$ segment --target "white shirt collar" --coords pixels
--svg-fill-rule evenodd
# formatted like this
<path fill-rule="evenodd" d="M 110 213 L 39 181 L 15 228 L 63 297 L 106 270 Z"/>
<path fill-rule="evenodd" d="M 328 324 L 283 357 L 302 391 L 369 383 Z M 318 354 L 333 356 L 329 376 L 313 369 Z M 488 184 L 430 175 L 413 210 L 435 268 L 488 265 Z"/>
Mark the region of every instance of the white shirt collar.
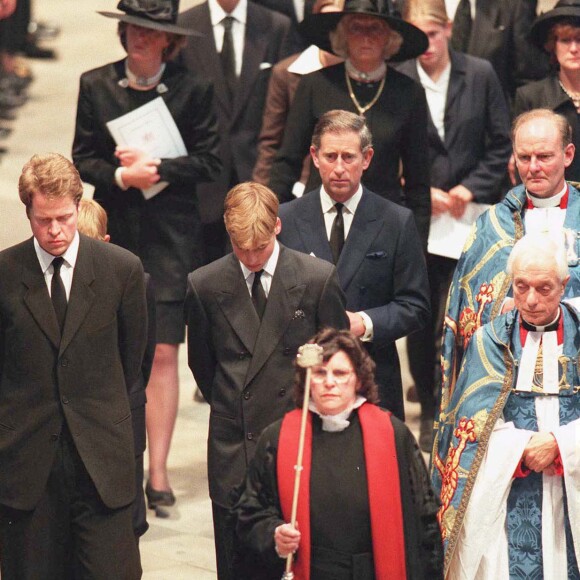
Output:
<path fill-rule="evenodd" d="M 238 4 L 231 13 L 226 13 L 216 0 L 208 0 L 208 4 L 211 22 L 213 27 L 221 23 L 226 16 L 232 16 L 237 21 L 246 24 L 247 12 L 247 4 L 248 0 L 239 0 Z"/>
<path fill-rule="evenodd" d="M 72 268 L 76 267 L 75 266 L 78 254 L 80 239 L 77 231 L 71 243 L 65 252 L 61 256 L 64 258 L 65 264 Z M 45 274 L 56 256 L 53 255 L 47 252 L 41 247 L 36 238 L 34 238 L 34 248 L 42 270 L 42 273 Z"/>
<path fill-rule="evenodd" d="M 447 65 L 439 77 L 437 81 L 434 81 L 422 67 L 418 59 L 416 59 L 416 65 L 419 78 L 421 84 L 424 88 L 428 88 L 439 93 L 446 93 L 448 87 L 451 68 L 451 62 L 449 61 Z"/>
<path fill-rule="evenodd" d="M 264 265 L 264 272 L 273 278 L 276 267 L 280 252 L 280 247 L 278 241 L 276 240 L 274 245 L 274 249 L 270 257 Z M 250 270 L 240 261 L 240 265 L 243 273 L 244 279 L 247 280 L 250 275 L 254 273 Z"/>
<path fill-rule="evenodd" d="M 562 199 L 566 193 L 568 185 L 565 181 L 563 188 L 558 194 L 547 198 L 541 198 L 531 195 L 526 189 L 526 195 L 527 197 L 535 208 L 545 208 L 558 207 Z"/>
<path fill-rule="evenodd" d="M 344 202 L 343 205 L 350 214 L 354 215 L 361 199 L 363 190 L 360 183 L 358 188 L 354 195 Z M 320 186 L 320 195 L 322 210 L 325 215 L 327 213 L 334 208 L 336 201 L 331 198 L 329 194 L 325 191 L 324 186 Z"/>

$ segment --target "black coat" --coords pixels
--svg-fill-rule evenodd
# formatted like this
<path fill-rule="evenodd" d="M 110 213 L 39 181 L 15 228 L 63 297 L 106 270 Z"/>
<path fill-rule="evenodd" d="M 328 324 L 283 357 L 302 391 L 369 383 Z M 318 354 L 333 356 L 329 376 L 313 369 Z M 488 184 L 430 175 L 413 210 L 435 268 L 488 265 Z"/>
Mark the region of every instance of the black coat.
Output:
<path fill-rule="evenodd" d="M 376 195 L 365 188 L 357 209 L 337 265 L 339 280 L 347 299 L 347 311 L 364 311 L 373 321 L 374 340 L 366 345 L 377 366 L 376 375 L 382 405 L 404 420 L 404 407 L 400 366 L 395 341 L 426 326 L 430 316 L 428 280 L 421 245 L 410 211 Z M 280 207 L 282 226 L 279 240 L 289 247 L 307 254 L 312 254 L 332 263 L 332 255 L 326 232 L 320 199 L 320 194 L 318 189 Z"/>
<path fill-rule="evenodd" d="M 445 130 L 444 142 L 440 137 L 430 115 L 428 124 L 429 156 L 431 167 L 431 186 L 447 191 L 457 185 L 462 184 L 473 193 L 475 202 L 492 204 L 498 202 L 502 193 L 500 189 L 511 151 L 509 111 L 498 78 L 489 62 L 450 50 L 451 68 L 445 108 L 444 124 Z M 413 60 L 400 64 L 397 68 L 418 82 L 417 61 Z"/>
<path fill-rule="evenodd" d="M 565 179 L 577 182 L 580 181 L 580 123 L 578 113 L 572 101 L 563 91 L 559 83 L 558 75 L 555 74 L 547 78 L 522 87 L 517 91 L 514 104 L 514 115 L 518 115 L 529 110 L 537 108 L 547 108 L 565 117 L 572 128 L 573 142 L 576 148 L 576 154 L 571 165 L 565 170 Z"/>
<path fill-rule="evenodd" d="M 111 241 L 130 250 L 142 259 L 145 269 L 153 277 L 157 301 L 178 301 L 184 299 L 187 273 L 203 262 L 196 188 L 198 183 L 214 178 L 220 167 L 218 148 L 217 122 L 213 107 L 213 91 L 211 86 L 173 63 L 168 63 L 159 86 L 164 85 L 168 90 L 160 95 L 157 90 L 139 91 L 121 87 L 118 82 L 125 77 L 124 60 L 84 73 L 81 77 L 73 152 L 73 160 L 83 180 L 95 186 L 94 198 L 107 210 Z M 162 181 L 168 181 L 170 186 L 146 202 L 140 190 L 133 188 L 123 192 L 115 183 L 114 174 L 119 164 L 114 155 L 115 144 L 105 124 L 160 96 L 163 98 L 182 136 L 189 155 L 172 159 L 163 159 L 158 169 Z"/>
<path fill-rule="evenodd" d="M 208 223 L 220 220 L 223 214 L 223 203 L 228 190 L 237 183 L 251 180 L 252 172 L 257 159 L 257 145 L 272 66 L 293 52 L 287 41 L 291 21 L 286 16 L 250 2 L 248 4 L 243 55 L 235 55 L 242 58 L 242 68 L 234 98 L 231 102 L 223 73 L 219 54 L 216 48 L 208 4 L 204 2 L 182 13 L 179 18 L 179 24 L 202 32 L 204 37 L 190 37 L 187 45 L 180 54 L 181 62 L 190 70 L 200 74 L 215 86 L 216 108 L 219 123 L 220 145 L 219 154 L 223 167 L 215 181 L 198 188 L 202 221 Z"/>
<path fill-rule="evenodd" d="M 146 343 L 147 317 L 143 270 L 138 258 L 121 248 L 81 236 L 62 338 L 43 274 L 31 239 L 0 253 L 0 462 L 2 469 L 0 480 L 0 504 L 22 510 L 32 510 L 44 492 L 59 443 L 59 438 L 64 416 L 77 450 L 104 504 L 113 509 L 129 504 L 135 495 L 134 448 L 129 392 L 138 379 Z"/>
<path fill-rule="evenodd" d="M 230 254 L 190 274 L 185 310 L 188 327 L 188 362 L 198 385 L 211 407 L 208 443 L 208 475 L 211 500 L 224 507 L 231 507 L 230 492 L 243 480 L 248 461 L 253 457 L 259 435 L 264 428 L 293 407 L 292 387 L 294 380 L 294 362 L 298 347 L 305 343 L 322 327 L 348 328 L 348 320 L 344 310 L 344 296 L 340 288 L 335 268 L 328 263 L 281 246 L 279 258 L 272 281 L 266 308 L 261 323 L 253 305 L 238 259 Z"/>
<path fill-rule="evenodd" d="M 421 239 L 426 247 L 430 218 L 430 203 L 427 128 L 427 105 L 423 88 L 405 75 L 389 67 L 383 92 L 375 105 L 364 114 L 373 138 L 374 156 L 370 166 L 363 175 L 362 184 L 379 195 L 409 208 L 413 213 Z M 323 114 L 334 109 L 341 109 L 357 113 L 356 108 L 349 95 L 345 74 L 345 65 L 341 63 L 301 77 L 289 114 L 282 145 L 273 164 L 270 175 L 270 186 L 283 202 L 292 200 L 292 187 L 299 179 L 304 159 L 308 153 L 314 127 Z M 307 191 L 321 185 L 318 171 L 313 167 L 306 187 Z M 399 174 L 401 161 L 406 185 L 401 189 Z"/>
<path fill-rule="evenodd" d="M 278 580 L 281 576 L 285 561 L 280 559 L 274 551 L 274 529 L 284 523 L 278 492 L 277 471 L 277 454 L 282 420 L 267 427 L 260 438 L 254 458 L 250 464 L 244 485 L 240 491 L 241 496 L 236 506 L 237 530 L 241 543 L 242 565 L 252 571 L 246 576 L 241 569 L 239 579 L 266 580 Z M 439 527 L 436 517 L 439 503 L 432 490 L 422 456 L 413 436 L 403 422 L 391 416 L 395 438 L 403 513 L 407 580 L 442 580 L 443 550 Z M 326 480 L 311 480 L 310 485 L 324 485 L 332 494 L 332 481 Z M 319 419 L 313 416 L 313 447 L 319 426 Z M 344 533 L 356 535 L 356 530 L 344 528 Z M 349 428 L 360 428 L 354 420 Z"/>

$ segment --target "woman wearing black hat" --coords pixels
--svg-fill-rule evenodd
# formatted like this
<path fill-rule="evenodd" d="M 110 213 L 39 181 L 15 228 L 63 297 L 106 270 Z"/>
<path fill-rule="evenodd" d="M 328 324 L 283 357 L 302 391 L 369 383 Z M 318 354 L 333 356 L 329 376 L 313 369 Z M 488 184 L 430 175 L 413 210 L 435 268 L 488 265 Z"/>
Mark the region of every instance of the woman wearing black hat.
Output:
<path fill-rule="evenodd" d="M 514 105 L 514 116 L 535 108 L 548 108 L 566 117 L 572 129 L 573 141 L 577 152 L 572 163 L 566 170 L 566 179 L 580 183 L 580 124 L 579 120 L 580 106 L 580 0 L 560 0 L 554 9 L 538 17 L 532 27 L 530 36 L 532 41 L 550 55 L 552 63 L 557 67 L 551 76 L 520 88 L 516 93 Z"/>
<path fill-rule="evenodd" d="M 419 84 L 385 64 L 385 61 L 400 61 L 415 57 L 423 53 L 428 47 L 427 37 L 417 28 L 402 20 L 379 11 L 373 0 L 347 0 L 343 13 L 315 14 L 303 22 L 304 34 L 317 46 L 330 48 L 334 53 L 346 58 L 346 62 L 338 64 L 302 77 L 290 111 L 282 145 L 271 171 L 270 186 L 284 202 L 292 199 L 291 189 L 299 177 L 303 160 L 309 149 L 313 128 L 322 114 L 333 109 L 343 109 L 364 115 L 372 133 L 375 152 L 372 164 L 363 176 L 363 184 L 379 195 L 408 207 L 413 211 L 422 240 L 426 246 L 430 216 L 429 169 L 427 131 L 427 107 L 424 91 Z M 312 169 L 306 192 L 320 184 L 319 175 Z"/>
<path fill-rule="evenodd" d="M 195 32 L 176 26 L 179 0 L 121 0 L 117 6 L 121 13 L 103 12 L 104 16 L 119 19 L 118 31 L 121 42 L 127 53 L 127 58 L 84 73 L 81 77 L 73 152 L 73 158 L 83 180 L 95 186 L 94 198 L 107 210 L 111 241 L 132 251 L 142 259 L 145 270 L 152 276 L 156 297 L 157 346 L 148 390 L 147 421 L 150 463 L 147 493 L 150 507 L 173 504 L 175 500 L 169 484 L 166 464 L 177 410 L 178 390 L 177 359 L 179 343 L 184 341 L 183 305 L 187 274 L 202 263 L 202 246 L 196 196 L 196 183 L 213 179 L 219 170 L 217 124 L 212 102 L 212 87 L 169 61 L 185 42 L 185 36 Z M 182 136 L 187 153 L 172 159 L 157 159 L 134 147 L 117 147 L 107 127 L 107 123 L 161 97 Z M 169 184 L 153 198 L 145 199 L 143 191 L 160 182 Z"/>

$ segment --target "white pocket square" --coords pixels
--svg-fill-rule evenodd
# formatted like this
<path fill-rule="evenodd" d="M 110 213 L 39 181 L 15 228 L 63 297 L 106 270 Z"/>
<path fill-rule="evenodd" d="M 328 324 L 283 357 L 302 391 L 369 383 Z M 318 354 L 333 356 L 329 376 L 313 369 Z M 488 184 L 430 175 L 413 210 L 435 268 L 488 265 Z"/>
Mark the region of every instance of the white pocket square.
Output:
<path fill-rule="evenodd" d="M 260 71 L 269 69 L 270 68 L 273 66 L 272 63 L 266 62 L 262 62 L 261 64 L 260 62 L 259 69 Z"/>
<path fill-rule="evenodd" d="M 315 257 L 316 257 L 314 253 L 312 252 L 311 251 L 310 256 Z"/>

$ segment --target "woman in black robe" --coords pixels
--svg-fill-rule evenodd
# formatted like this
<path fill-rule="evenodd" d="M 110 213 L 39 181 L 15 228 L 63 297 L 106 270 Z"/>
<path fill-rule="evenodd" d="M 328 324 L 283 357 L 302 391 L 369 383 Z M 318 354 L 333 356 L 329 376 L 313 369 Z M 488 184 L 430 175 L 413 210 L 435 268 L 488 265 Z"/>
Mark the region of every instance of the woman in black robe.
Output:
<path fill-rule="evenodd" d="M 316 334 L 312 341 L 323 348 L 323 364 L 312 368 L 310 409 L 301 482 L 296 529 L 289 522 L 301 410 L 294 411 L 265 429 L 260 439 L 236 508 L 240 561 L 238 578 L 280 579 L 288 554 L 295 552 L 295 578 L 302 580 L 372 580 L 376 578 L 442 579 L 443 550 L 437 518 L 438 502 L 432 492 L 424 462 L 414 439 L 404 424 L 376 405 L 377 389 L 374 379 L 374 363 L 356 338 L 347 331 L 327 329 Z M 297 367 L 296 401 L 301 407 L 304 394 L 305 370 Z"/>

